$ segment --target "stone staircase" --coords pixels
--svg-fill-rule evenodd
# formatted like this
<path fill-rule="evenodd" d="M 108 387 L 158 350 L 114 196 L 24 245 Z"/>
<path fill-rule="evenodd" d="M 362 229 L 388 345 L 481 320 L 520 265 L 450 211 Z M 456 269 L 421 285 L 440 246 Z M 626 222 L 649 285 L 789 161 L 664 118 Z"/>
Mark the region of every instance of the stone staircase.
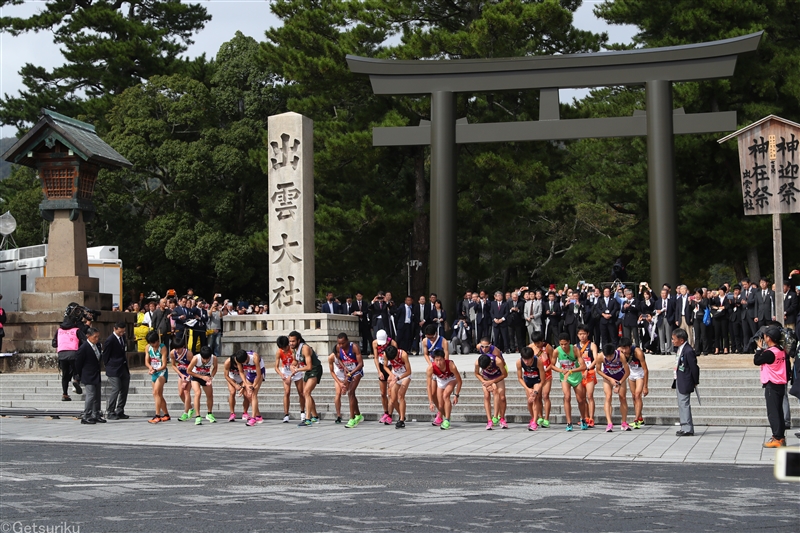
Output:
<path fill-rule="evenodd" d="M 700 392 L 702 407 L 693 394 L 692 406 L 695 425 L 744 426 L 768 426 L 763 394 L 758 377 L 758 369 L 750 369 L 704 370 L 701 375 Z M 83 397 L 72 393 L 73 402 L 62 402 L 59 375 L 54 373 L 0 374 L 0 414 L 24 414 L 32 416 L 49 414 L 74 415 L 83 410 Z M 644 401 L 644 417 L 647 424 L 671 425 L 679 421 L 675 393 L 671 388 L 672 370 L 652 370 L 650 374 L 649 394 Z M 453 421 L 485 422 L 481 388 L 473 375 L 467 373 L 458 406 L 453 410 Z M 132 376 L 126 412 L 132 416 L 153 416 L 152 388 L 149 375 L 136 370 Z M 267 418 L 283 417 L 283 385 L 270 369 L 259 396 L 261 412 Z M 367 420 L 376 420 L 382 413 L 378 384 L 374 375 L 367 374 L 358 389 L 360 408 Z M 430 420 L 423 375 L 416 372 L 407 395 L 407 419 Z M 525 423 L 529 420 L 524 393 L 515 378 L 510 376 L 507 382 L 507 419 L 513 423 Z M 335 418 L 332 378 L 326 374 L 314 394 L 318 409 L 323 419 Z M 227 387 L 220 374 L 215 383 L 214 412 L 218 415 L 228 415 Z M 564 424 L 563 399 L 559 384 L 555 382 L 551 395 L 552 407 L 550 421 L 556 424 Z M 172 416 L 182 413 L 183 407 L 177 396 L 177 383 L 172 374 L 164 390 Z M 602 387 L 599 383 L 595 393 L 596 410 L 595 419 L 598 425 L 605 425 Z M 800 426 L 800 403 L 794 398 L 790 398 L 795 427 Z M 291 413 L 293 419 L 299 418 L 297 392 L 292 388 Z M 102 395 L 103 408 L 110 390 L 104 380 Z M 617 397 L 613 401 L 615 423 L 619 422 Z M 347 397 L 342 399 L 342 412 L 348 417 Z M 572 404 L 574 421 L 578 419 L 577 405 L 573 397 Z M 633 418 L 632 401 L 629 394 L 629 421 Z M 237 400 L 237 413 L 241 413 L 241 399 Z M 205 398 L 201 407 L 205 413 Z"/>

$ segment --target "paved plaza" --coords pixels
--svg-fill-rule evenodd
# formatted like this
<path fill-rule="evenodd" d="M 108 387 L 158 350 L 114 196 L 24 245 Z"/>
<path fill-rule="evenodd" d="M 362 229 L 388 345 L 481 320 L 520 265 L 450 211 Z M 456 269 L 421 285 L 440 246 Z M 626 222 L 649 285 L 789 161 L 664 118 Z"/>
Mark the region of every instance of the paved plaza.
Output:
<path fill-rule="evenodd" d="M 404 430 L 374 422 L 364 422 L 352 430 L 325 420 L 311 427 L 298 428 L 294 420 L 291 424 L 269 419 L 254 427 L 248 427 L 240 420 L 232 424 L 222 419 L 213 425 L 205 421 L 202 426 L 176 420 L 151 426 L 142 418 L 90 426 L 81 425 L 77 420 L 11 417 L 0 419 L 0 442 L 94 443 L 101 444 L 241 450 L 292 450 L 300 447 L 309 452 L 338 453 L 344 450 L 365 455 L 400 454 L 407 457 L 427 457 L 433 449 L 444 455 L 458 457 L 488 456 L 527 459 L 577 459 L 586 460 L 745 464 L 771 466 L 775 452 L 761 446 L 769 437 L 769 428 L 697 426 L 695 437 L 676 437 L 676 426 L 646 426 L 639 430 L 608 433 L 599 428 L 567 432 L 562 424 L 530 433 L 524 424 L 512 424 L 510 429 L 486 431 L 483 424 L 453 422 L 452 429 L 445 431 L 432 426 L 428 421 L 409 422 Z M 791 435 L 786 442 L 797 445 L 799 440 Z"/>

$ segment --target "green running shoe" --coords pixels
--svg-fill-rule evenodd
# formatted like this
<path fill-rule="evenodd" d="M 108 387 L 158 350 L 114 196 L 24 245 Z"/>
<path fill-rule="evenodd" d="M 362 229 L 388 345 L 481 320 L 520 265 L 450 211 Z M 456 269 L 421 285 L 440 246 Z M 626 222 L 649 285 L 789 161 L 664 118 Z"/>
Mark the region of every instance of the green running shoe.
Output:
<path fill-rule="evenodd" d="M 499 423 L 500 419 L 501 418 L 496 417 L 492 417 L 492 419 L 493 425 L 497 425 Z"/>
<path fill-rule="evenodd" d="M 442 430 L 446 430 L 450 429 L 450 423 L 448 419 L 444 419 L 440 427 Z"/>
<path fill-rule="evenodd" d="M 183 413 L 179 418 L 178 420 L 181 421 L 185 421 L 189 419 L 190 417 L 191 416 L 187 413 Z"/>
<path fill-rule="evenodd" d="M 198 416 L 195 419 L 195 425 L 201 425 L 202 423 L 202 417 Z"/>
<path fill-rule="evenodd" d="M 214 423 L 216 422 L 216 418 L 215 417 L 212 413 L 208 413 L 206 416 L 206 419 L 212 423 Z"/>
<path fill-rule="evenodd" d="M 544 421 L 545 420 L 541 417 L 539 417 L 536 422 L 538 424 L 536 425 L 542 426 Z"/>
<path fill-rule="evenodd" d="M 195 410 L 193 408 L 189 408 L 191 409 L 188 412 L 188 418 L 192 418 L 196 416 Z"/>
<path fill-rule="evenodd" d="M 361 414 L 359 414 L 355 416 L 356 421 L 356 425 L 360 424 L 363 420 L 364 422 L 364 416 Z"/>
<path fill-rule="evenodd" d="M 347 428 L 351 428 L 355 427 L 358 423 L 356 418 L 351 418 L 353 419 L 349 419 L 348 423 L 344 426 Z"/>
<path fill-rule="evenodd" d="M 309 427 L 313 424 L 312 423 L 310 419 L 304 419 L 306 420 L 302 420 L 298 425 L 298 427 Z"/>
<path fill-rule="evenodd" d="M 545 428 L 549 428 L 550 424 L 548 419 L 543 419 L 541 424 L 540 425 Z"/>
<path fill-rule="evenodd" d="M 317 417 L 312 417 L 311 420 L 312 423 L 319 423 L 320 421 L 321 420 Z"/>

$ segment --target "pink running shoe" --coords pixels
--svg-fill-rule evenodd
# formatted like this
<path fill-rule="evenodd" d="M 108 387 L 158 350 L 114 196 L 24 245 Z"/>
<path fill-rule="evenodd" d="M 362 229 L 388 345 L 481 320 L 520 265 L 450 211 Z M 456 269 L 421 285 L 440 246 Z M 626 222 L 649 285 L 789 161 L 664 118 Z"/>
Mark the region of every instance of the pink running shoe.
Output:
<path fill-rule="evenodd" d="M 499 424 L 500 422 L 500 428 L 503 429 L 508 429 L 508 426 L 506 421 L 505 418 L 501 418 Z"/>
<path fill-rule="evenodd" d="M 248 413 L 246 412 L 245 411 L 242 415 L 241 419 L 244 421 L 250 420 L 249 419 L 250 417 Z"/>
<path fill-rule="evenodd" d="M 255 422 L 255 423 L 259 424 L 263 423 L 263 419 L 262 416 L 256 416 L 255 418 L 254 416 Z"/>
<path fill-rule="evenodd" d="M 486 427 L 486 430 L 492 430 L 493 428 L 493 424 L 492 420 L 488 420 Z"/>
<path fill-rule="evenodd" d="M 384 413 L 379 420 L 379 423 L 385 423 L 387 415 Z"/>
<path fill-rule="evenodd" d="M 393 420 L 391 415 L 385 414 L 384 424 L 387 425 L 391 425 Z"/>
<path fill-rule="evenodd" d="M 443 420 L 441 413 L 437 412 L 436 416 L 433 421 L 432 424 L 434 426 L 439 426 L 442 424 Z"/>
<path fill-rule="evenodd" d="M 250 427 L 254 426 L 257 422 L 255 417 L 252 417 L 247 420 L 246 425 Z"/>
<path fill-rule="evenodd" d="M 624 431 L 631 431 L 631 427 L 626 423 L 628 422 L 623 421 L 621 425 L 621 429 Z"/>
<path fill-rule="evenodd" d="M 229 422 L 234 422 L 236 420 L 236 416 L 235 413 L 231 413 L 229 417 Z"/>
<path fill-rule="evenodd" d="M 608 424 L 605 431 L 608 432 L 612 432 L 613 430 L 613 424 Z"/>
<path fill-rule="evenodd" d="M 538 428 L 538 424 L 537 424 L 535 419 L 531 419 L 528 429 L 530 431 L 536 431 Z"/>

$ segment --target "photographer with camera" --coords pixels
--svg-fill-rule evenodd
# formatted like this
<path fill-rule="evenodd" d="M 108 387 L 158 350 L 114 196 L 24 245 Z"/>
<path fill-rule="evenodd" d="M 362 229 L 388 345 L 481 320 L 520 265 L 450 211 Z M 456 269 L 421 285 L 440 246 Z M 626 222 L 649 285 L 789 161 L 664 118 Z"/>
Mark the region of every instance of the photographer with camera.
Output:
<path fill-rule="evenodd" d="M 83 327 L 84 308 L 76 303 L 70 303 L 65 310 L 64 319 L 58 328 L 51 344 L 57 351 L 59 369 L 61 373 L 62 391 L 62 401 L 72 401 L 67 391 L 71 380 L 73 384 L 73 392 L 79 395 L 83 392 L 80 383 L 80 375 L 75 372 L 75 361 L 78 350 L 87 340 Z"/>
<path fill-rule="evenodd" d="M 767 448 L 775 448 L 786 446 L 785 434 L 784 399 L 786 393 L 789 364 L 786 354 L 780 347 L 782 336 L 780 328 L 776 326 L 769 326 L 763 330 L 762 335 L 756 341 L 757 347 L 754 357 L 754 365 L 760 366 L 761 380 L 765 393 L 768 420 L 772 431 L 772 436 L 763 446 Z"/>

